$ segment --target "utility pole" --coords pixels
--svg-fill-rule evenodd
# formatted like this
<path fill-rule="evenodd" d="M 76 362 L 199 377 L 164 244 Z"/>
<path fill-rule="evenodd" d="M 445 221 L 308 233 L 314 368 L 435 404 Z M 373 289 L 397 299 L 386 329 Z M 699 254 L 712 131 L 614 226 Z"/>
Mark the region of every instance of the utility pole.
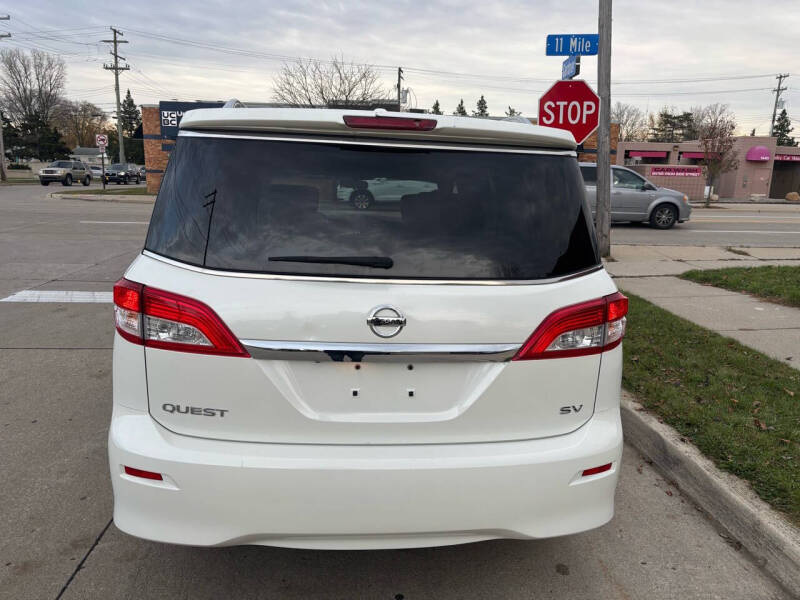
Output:
<path fill-rule="evenodd" d="M 778 104 L 781 93 L 787 89 L 786 87 L 782 87 L 783 80 L 789 77 L 788 73 L 784 74 L 778 74 L 775 78 L 778 79 L 778 85 L 773 91 L 775 94 L 775 100 L 772 117 L 769 136 L 773 136 Z"/>
<path fill-rule="evenodd" d="M 398 113 L 401 109 L 401 83 L 403 79 L 403 71 L 402 67 L 398 67 L 397 93 L 398 109 Z"/>
<path fill-rule="evenodd" d="M 597 176 L 596 199 L 596 226 L 600 253 L 602 257 L 610 257 L 610 198 L 611 176 L 610 153 L 610 77 L 611 55 L 612 21 L 612 0 L 599 0 L 598 21 L 599 44 L 598 51 L 598 89 L 600 100 L 599 123 L 597 138 Z"/>
<path fill-rule="evenodd" d="M 5 152 L 3 135 L 2 118 L 2 111 L 0 111 L 0 181 L 7 182 L 7 175 L 5 163 Z M 0 20 L 10 20 L 10 15 L 0 15 Z M 11 37 L 11 33 L 0 34 L 0 39 Z"/>
<path fill-rule="evenodd" d="M 102 42 L 113 44 L 113 49 L 110 53 L 114 58 L 114 62 L 110 65 L 104 64 L 103 69 L 114 71 L 115 81 L 116 104 L 117 120 L 117 128 L 119 147 L 119 163 L 126 163 L 125 157 L 122 124 L 122 118 L 120 98 L 119 71 L 125 71 L 130 69 L 129 65 L 119 66 L 119 60 L 127 60 L 118 54 L 118 44 L 128 43 L 127 41 L 117 39 L 124 34 L 112 26 L 113 40 L 102 40 Z"/>

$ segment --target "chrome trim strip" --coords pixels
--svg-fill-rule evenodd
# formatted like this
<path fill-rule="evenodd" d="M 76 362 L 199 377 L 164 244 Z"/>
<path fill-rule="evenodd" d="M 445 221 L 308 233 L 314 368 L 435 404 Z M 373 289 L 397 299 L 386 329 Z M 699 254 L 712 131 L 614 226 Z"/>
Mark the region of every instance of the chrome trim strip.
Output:
<path fill-rule="evenodd" d="M 508 362 L 519 350 L 522 344 L 424 344 L 378 343 L 307 342 L 242 339 L 241 342 L 253 358 L 268 360 L 294 360 L 348 362 L 468 361 L 479 362 Z"/>
<path fill-rule="evenodd" d="M 522 147 L 497 147 L 497 145 L 484 147 L 455 144 L 441 144 L 405 143 L 401 141 L 384 141 L 366 138 L 359 138 L 354 140 L 337 138 L 315 137 L 300 137 L 292 135 L 284 135 L 248 133 L 230 133 L 208 132 L 200 130 L 179 130 L 179 137 L 199 137 L 245 139 L 254 139 L 272 141 L 284 141 L 293 142 L 372 146 L 406 148 L 448 150 L 486 152 L 567 156 L 577 158 L 577 152 L 573 150 L 555 149 L 550 150 L 540 149 L 530 149 Z"/>
<path fill-rule="evenodd" d="M 144 249 L 142 255 L 167 264 L 195 272 L 213 276 L 295 281 L 330 282 L 374 284 L 435 285 L 465 285 L 488 286 L 529 285 L 545 285 L 569 280 L 581 277 L 603 269 L 603 265 L 599 264 L 580 271 L 559 277 L 534 280 L 444 280 L 357 278 L 291 275 L 229 271 L 202 267 L 174 260 Z"/>

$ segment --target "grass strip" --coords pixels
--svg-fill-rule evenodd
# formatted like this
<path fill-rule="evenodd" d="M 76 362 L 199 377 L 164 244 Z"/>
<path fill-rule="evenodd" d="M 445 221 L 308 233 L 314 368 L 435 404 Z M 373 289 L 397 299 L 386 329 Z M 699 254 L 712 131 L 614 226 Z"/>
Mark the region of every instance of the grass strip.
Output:
<path fill-rule="evenodd" d="M 681 275 L 682 278 L 702 284 L 706 284 L 734 291 L 748 293 L 766 300 L 791 306 L 800 307 L 800 266 L 764 266 L 760 267 L 737 267 L 709 270 L 692 270 Z"/>
<path fill-rule="evenodd" d="M 739 343 L 680 318 L 626 291 L 630 301 L 623 370 L 623 386 L 635 395 L 641 403 L 693 443 L 720 468 L 748 481 L 761 498 L 800 525 L 800 372 Z"/>

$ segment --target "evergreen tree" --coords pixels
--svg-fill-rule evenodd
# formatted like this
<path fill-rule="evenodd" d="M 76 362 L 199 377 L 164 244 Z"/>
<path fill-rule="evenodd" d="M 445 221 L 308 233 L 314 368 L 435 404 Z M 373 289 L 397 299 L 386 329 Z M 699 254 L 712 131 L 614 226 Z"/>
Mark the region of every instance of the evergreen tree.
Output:
<path fill-rule="evenodd" d="M 133 99 L 129 89 L 128 89 L 124 100 L 121 105 L 121 116 L 123 133 L 127 139 L 132 136 L 141 123 L 141 114 L 136 104 Z"/>
<path fill-rule="evenodd" d="M 433 105 L 431 111 L 432 114 L 439 115 L 443 114 L 441 110 L 439 102 L 437 98 Z"/>
<path fill-rule="evenodd" d="M 510 106 L 508 106 L 508 110 L 505 112 L 506 116 L 511 117 L 517 116 L 521 115 L 521 112 L 517 110 Z"/>
<path fill-rule="evenodd" d="M 487 102 L 482 94 L 480 98 L 477 102 L 476 105 L 477 110 L 472 113 L 474 117 L 488 117 L 489 115 L 487 108 Z"/>
<path fill-rule="evenodd" d="M 777 139 L 777 146 L 797 146 L 798 142 L 794 138 L 789 135 L 793 130 L 791 123 L 785 108 L 780 113 L 775 123 L 773 130 L 773 134 Z"/>
<path fill-rule="evenodd" d="M 24 144 L 19 129 L 15 127 L 8 117 L 0 111 L 0 119 L 2 122 L 2 129 L 5 153 L 7 158 L 13 160 L 18 158 L 22 158 L 22 149 Z"/>
<path fill-rule="evenodd" d="M 658 113 L 657 120 L 651 130 L 649 141 L 660 142 L 668 142 L 672 143 L 693 140 L 697 139 L 697 134 L 696 125 L 694 121 L 694 116 L 691 112 L 673 113 L 668 109 L 664 108 Z"/>
<path fill-rule="evenodd" d="M 454 113 L 453 112 L 454 115 L 463 116 L 467 116 L 467 112 L 465 108 L 463 98 L 462 98 L 459 103 Z"/>

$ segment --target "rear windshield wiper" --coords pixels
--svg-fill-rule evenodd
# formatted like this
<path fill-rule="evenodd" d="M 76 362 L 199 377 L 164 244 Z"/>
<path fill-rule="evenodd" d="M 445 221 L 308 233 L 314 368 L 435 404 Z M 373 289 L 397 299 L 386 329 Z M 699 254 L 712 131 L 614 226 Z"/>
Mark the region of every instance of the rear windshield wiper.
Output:
<path fill-rule="evenodd" d="M 374 256 L 366 256 L 362 257 L 354 256 L 273 256 L 268 259 L 269 261 L 282 262 L 316 263 L 331 264 L 340 264 L 362 266 L 374 268 L 388 269 L 393 267 L 393 261 L 390 257 Z"/>

